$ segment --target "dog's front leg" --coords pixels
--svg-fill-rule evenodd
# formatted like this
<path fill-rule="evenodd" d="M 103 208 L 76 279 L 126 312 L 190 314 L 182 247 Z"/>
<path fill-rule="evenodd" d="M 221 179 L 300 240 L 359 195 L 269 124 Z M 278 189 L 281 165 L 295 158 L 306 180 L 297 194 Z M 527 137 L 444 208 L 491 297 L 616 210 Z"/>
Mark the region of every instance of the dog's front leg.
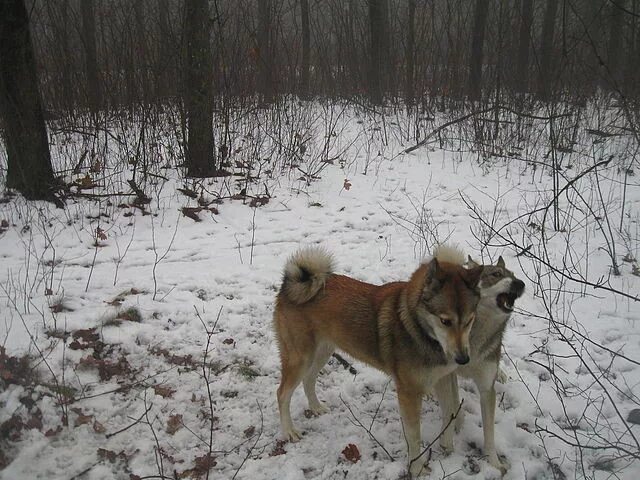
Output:
<path fill-rule="evenodd" d="M 442 424 L 442 432 L 440 438 L 440 445 L 446 453 L 450 453 L 454 450 L 453 432 L 459 430 L 458 425 L 459 418 L 462 417 L 463 411 L 458 409 L 459 403 L 459 398 L 456 372 L 444 376 L 435 384 L 435 393 L 441 410 Z M 458 416 L 452 423 L 452 418 L 458 411 Z"/>
<path fill-rule="evenodd" d="M 421 429 L 420 414 L 422 395 L 417 393 L 412 389 L 404 389 L 398 386 L 398 395 L 399 407 L 402 420 L 405 437 L 408 447 L 409 467 L 409 471 L 412 476 L 419 476 L 428 474 L 431 470 L 428 466 L 428 460 L 422 452 L 421 445 Z"/>
<path fill-rule="evenodd" d="M 501 462 L 497 454 L 495 443 L 494 431 L 495 427 L 495 411 L 496 403 L 495 380 L 497 372 L 497 364 L 493 370 L 493 375 L 490 367 L 485 370 L 486 374 L 479 376 L 475 380 L 480 393 L 481 411 L 484 439 L 484 449 L 488 462 L 503 473 L 507 472 L 507 466 Z"/>

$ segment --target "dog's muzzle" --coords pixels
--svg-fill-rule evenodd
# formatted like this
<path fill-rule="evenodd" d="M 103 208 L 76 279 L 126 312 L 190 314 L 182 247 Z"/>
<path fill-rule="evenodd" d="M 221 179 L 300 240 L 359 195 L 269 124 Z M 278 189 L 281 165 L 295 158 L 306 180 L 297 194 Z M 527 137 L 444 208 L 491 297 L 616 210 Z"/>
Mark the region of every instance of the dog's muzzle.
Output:
<path fill-rule="evenodd" d="M 515 279 L 510 286 L 510 290 L 507 292 L 499 294 L 496 298 L 496 302 L 498 306 L 503 312 L 508 313 L 513 312 L 515 300 L 521 296 L 525 288 L 525 283 L 518 279 Z"/>
<path fill-rule="evenodd" d="M 464 365 L 468 363 L 470 359 L 468 354 L 466 353 L 458 353 L 460 354 L 456 354 L 455 359 L 456 363 L 460 365 Z"/>

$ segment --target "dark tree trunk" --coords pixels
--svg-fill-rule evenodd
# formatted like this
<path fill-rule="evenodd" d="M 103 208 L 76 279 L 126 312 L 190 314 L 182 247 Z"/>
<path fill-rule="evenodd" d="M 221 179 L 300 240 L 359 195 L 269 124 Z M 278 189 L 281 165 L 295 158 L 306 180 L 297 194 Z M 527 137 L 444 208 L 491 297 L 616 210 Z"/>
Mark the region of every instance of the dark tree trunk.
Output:
<path fill-rule="evenodd" d="M 184 99 L 187 115 L 188 138 L 186 153 L 187 175 L 193 177 L 207 177 L 215 174 L 215 168 L 213 155 L 214 143 L 213 139 L 212 80 L 212 57 L 209 40 L 209 13 L 207 0 L 189 0 L 185 2 L 186 78 Z"/>
<path fill-rule="evenodd" d="M 408 0 L 407 5 L 407 34 L 405 58 L 406 66 L 405 91 L 405 100 L 407 105 L 412 105 L 415 98 L 415 86 L 414 82 L 415 70 L 415 22 L 416 0 Z"/>
<path fill-rule="evenodd" d="M 99 76 L 97 60 L 97 49 L 96 34 L 95 17 L 94 0 L 82 0 L 80 3 L 81 9 L 83 36 L 85 59 L 85 71 L 87 79 L 87 99 L 89 107 L 96 112 L 103 104 L 102 91 Z"/>
<path fill-rule="evenodd" d="M 165 99 L 175 93 L 178 82 L 176 72 L 178 58 L 176 47 L 177 42 L 174 37 L 170 19 L 170 9 L 168 0 L 160 0 L 158 5 L 159 11 L 158 34 L 159 41 L 158 43 L 159 49 L 156 61 L 156 81 L 159 83 L 157 87 L 158 93 L 161 99 Z"/>
<path fill-rule="evenodd" d="M 6 186 L 18 190 L 28 199 L 53 201 L 60 205 L 60 201 L 54 197 L 55 180 L 51 162 L 46 129 L 38 86 L 37 72 L 29 26 L 29 20 L 24 0 L 3 0 L 0 4 L 0 112 L 3 118 L 8 164 Z"/>
<path fill-rule="evenodd" d="M 484 49 L 484 42 L 487 18 L 488 14 L 489 0 L 476 0 L 474 16 L 474 23 L 472 37 L 470 61 L 469 87 L 470 99 L 477 100 L 481 97 L 482 89 L 482 72 Z"/>
<path fill-rule="evenodd" d="M 310 79 L 310 25 L 309 0 L 300 0 L 301 12 L 302 36 L 302 54 L 301 67 L 300 94 L 301 98 L 309 99 Z"/>
<path fill-rule="evenodd" d="M 386 14 L 386 0 L 369 0 L 370 46 L 369 85 L 369 92 L 371 101 L 375 104 L 382 104 L 383 100 L 384 86 L 384 74 L 387 70 L 385 55 L 387 51 L 387 40 L 386 36 L 387 28 L 385 24 Z"/>
<path fill-rule="evenodd" d="M 622 77 L 621 73 L 622 71 L 620 62 L 621 58 L 624 23 L 624 17 L 625 13 L 623 9 L 627 8 L 626 0 L 617 0 L 614 4 L 610 4 L 610 25 L 607 58 L 609 72 L 611 77 L 609 80 L 612 88 L 619 89 Z"/>
<path fill-rule="evenodd" d="M 539 95 L 542 100 L 547 101 L 551 98 L 553 57 L 553 45 L 555 30 L 556 17 L 559 3 L 558 0 L 547 0 L 544 14 L 542 36 L 541 40 L 539 68 Z"/>
<path fill-rule="evenodd" d="M 522 0 L 518 47 L 518 56 L 516 60 L 516 73 L 515 88 L 517 92 L 525 93 L 528 91 L 529 69 L 529 60 L 530 42 L 533 19 L 533 0 Z"/>
<path fill-rule="evenodd" d="M 262 94 L 262 98 L 265 103 L 269 103 L 273 101 L 273 54 L 271 46 L 271 42 L 272 4 L 271 0 L 258 0 L 258 36 L 257 40 L 259 79 L 258 91 Z"/>
<path fill-rule="evenodd" d="M 133 2 L 134 16 L 135 35 L 132 36 L 132 40 L 134 49 L 133 61 L 134 72 L 137 71 L 139 73 L 137 83 L 141 92 L 138 96 L 138 101 L 142 100 L 147 105 L 150 101 L 153 93 L 151 89 L 150 81 L 149 58 L 147 44 L 148 35 L 146 30 L 146 26 L 144 10 L 144 4 L 139 0 Z"/>

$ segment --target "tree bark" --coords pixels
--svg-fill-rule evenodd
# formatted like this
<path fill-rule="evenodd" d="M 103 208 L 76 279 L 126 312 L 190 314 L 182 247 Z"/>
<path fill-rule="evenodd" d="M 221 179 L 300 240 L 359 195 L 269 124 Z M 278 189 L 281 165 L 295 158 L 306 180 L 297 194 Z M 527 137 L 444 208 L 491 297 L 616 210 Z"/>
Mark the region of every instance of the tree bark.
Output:
<path fill-rule="evenodd" d="M 547 101 L 550 99 L 551 95 L 553 56 L 553 43 L 554 39 L 556 18 L 559 0 L 547 0 L 545 9 L 540 51 L 539 90 L 539 95 L 542 100 Z"/>
<path fill-rule="evenodd" d="M 415 98 L 415 86 L 414 82 L 415 70 L 415 22 L 416 0 L 408 0 L 407 5 L 407 34 L 405 58 L 406 66 L 405 89 L 405 101 L 407 105 L 412 105 Z"/>
<path fill-rule="evenodd" d="M 309 99 L 310 87 L 310 25 L 309 0 L 300 0 L 301 12 L 302 36 L 302 53 L 301 66 L 300 95 L 302 99 Z"/>
<path fill-rule="evenodd" d="M 80 3 L 81 9 L 83 37 L 85 58 L 85 71 L 87 79 L 87 103 L 94 112 L 101 108 L 103 104 L 102 91 L 99 76 L 97 60 L 97 47 L 96 36 L 95 15 L 94 0 L 82 0 Z"/>
<path fill-rule="evenodd" d="M 522 0 L 521 14 L 518 47 L 518 56 L 516 62 L 516 73 L 515 90 L 521 93 L 525 93 L 528 91 L 529 71 L 529 60 L 530 42 L 533 19 L 533 0 Z"/>
<path fill-rule="evenodd" d="M 470 99 L 477 100 L 481 97 L 482 89 L 482 81 L 483 51 L 487 17 L 488 17 L 489 0 L 476 0 L 474 16 L 474 24 L 472 36 L 470 63 L 469 87 Z"/>
<path fill-rule="evenodd" d="M 372 103 L 377 104 L 382 104 L 384 91 L 384 74 L 386 70 L 385 52 L 387 51 L 387 43 L 386 34 L 387 28 L 385 24 L 386 14 L 386 0 L 369 0 L 368 4 L 369 10 L 370 38 L 370 54 L 369 77 L 369 93 Z"/>
<path fill-rule="evenodd" d="M 271 0 L 258 0 L 258 36 L 257 40 L 259 79 L 258 91 L 262 94 L 262 100 L 266 103 L 271 103 L 273 100 L 273 54 L 271 46 L 271 42 L 272 4 Z"/>
<path fill-rule="evenodd" d="M 622 78 L 622 71 L 620 63 L 622 50 L 624 22 L 624 17 L 625 13 L 623 9 L 627 8 L 626 0 L 617 0 L 615 4 L 610 4 L 610 24 L 608 48 L 607 56 L 608 62 L 608 66 L 611 78 L 609 79 L 612 89 L 619 89 Z"/>
<path fill-rule="evenodd" d="M 215 175 L 213 130 L 212 89 L 212 59 L 209 40 L 210 34 L 208 0 L 189 0 L 185 2 L 186 72 L 186 88 L 184 101 L 187 112 L 187 120 L 188 136 L 186 153 L 187 175 L 193 177 L 206 177 Z"/>
<path fill-rule="evenodd" d="M 8 164 L 6 186 L 18 190 L 28 199 L 53 201 L 60 206 L 62 202 L 54 197 L 55 183 L 38 83 L 36 66 L 30 32 L 28 15 L 24 0 L 3 0 L 0 4 L 0 112 L 3 118 Z"/>

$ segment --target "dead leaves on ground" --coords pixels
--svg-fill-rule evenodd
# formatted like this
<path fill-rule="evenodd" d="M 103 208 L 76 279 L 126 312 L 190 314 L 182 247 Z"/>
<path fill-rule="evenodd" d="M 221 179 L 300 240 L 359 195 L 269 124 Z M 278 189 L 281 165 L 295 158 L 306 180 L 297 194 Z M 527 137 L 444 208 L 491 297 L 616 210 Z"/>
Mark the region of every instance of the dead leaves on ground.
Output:
<path fill-rule="evenodd" d="M 80 408 L 76 407 L 70 409 L 71 411 L 76 414 L 76 418 L 74 424 L 75 427 L 78 427 L 82 425 L 91 425 L 91 426 L 95 433 L 102 434 L 106 432 L 105 428 L 99 421 L 95 420 L 94 415 L 88 415 L 83 412 Z"/>
<path fill-rule="evenodd" d="M 194 467 L 178 473 L 176 474 L 179 479 L 189 478 L 193 478 L 198 479 L 206 476 L 207 472 L 212 468 L 217 465 L 216 457 L 208 453 L 194 459 Z"/>
<path fill-rule="evenodd" d="M 171 388 L 171 387 L 159 385 L 155 385 L 153 388 L 156 395 L 158 395 L 162 397 L 163 398 L 171 398 L 176 391 L 176 390 Z"/>
<path fill-rule="evenodd" d="M 134 295 L 138 295 L 142 294 L 147 293 L 146 291 L 137 289 L 132 287 L 131 289 L 123 291 L 111 300 L 112 301 L 104 302 L 109 305 L 117 307 L 121 306 L 127 296 Z"/>
<path fill-rule="evenodd" d="M 203 211 L 207 211 L 215 215 L 219 215 L 219 210 L 215 207 L 211 206 L 207 207 L 201 207 L 182 207 L 180 211 L 181 211 L 184 216 L 190 218 L 196 222 L 200 222 L 203 220 L 197 215 Z"/>
<path fill-rule="evenodd" d="M 179 430 L 183 427 L 183 415 L 179 414 L 175 414 L 170 416 L 167 422 L 166 431 L 168 434 L 173 435 Z"/>
<path fill-rule="evenodd" d="M 20 384 L 22 385 L 30 383 L 34 380 L 35 373 L 32 371 L 28 356 L 16 357 L 7 355 L 4 347 L 0 346 L 0 387 L 3 384 Z"/>
<path fill-rule="evenodd" d="M 361 459 L 361 455 L 356 445 L 352 444 L 348 444 L 342 451 L 342 455 L 349 461 L 353 463 L 357 463 Z"/>

